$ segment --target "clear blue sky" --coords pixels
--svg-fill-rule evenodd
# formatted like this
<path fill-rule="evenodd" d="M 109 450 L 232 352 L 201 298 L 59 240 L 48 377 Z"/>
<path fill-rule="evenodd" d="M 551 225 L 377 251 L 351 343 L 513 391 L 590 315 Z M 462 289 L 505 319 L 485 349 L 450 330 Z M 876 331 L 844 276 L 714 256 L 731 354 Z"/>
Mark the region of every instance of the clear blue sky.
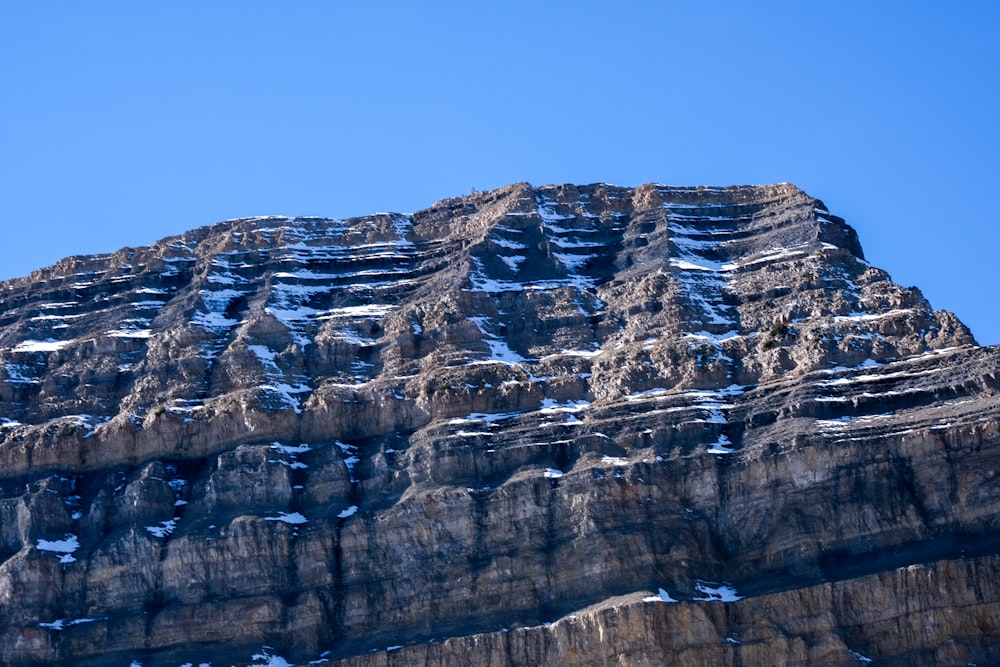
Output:
<path fill-rule="evenodd" d="M 230 217 L 265 214 L 349 216 L 384 210 L 414 211 L 442 198 L 525 180 L 535 184 L 603 181 L 627 185 L 656 181 L 677 185 L 794 182 L 857 227 L 869 259 L 904 285 L 919 285 L 935 307 L 956 311 L 982 343 L 999 344 L 1000 156 L 1000 2 L 665 2 L 186 2 L 0 2 L 0 278 L 19 276 L 71 254 L 113 251 Z"/>

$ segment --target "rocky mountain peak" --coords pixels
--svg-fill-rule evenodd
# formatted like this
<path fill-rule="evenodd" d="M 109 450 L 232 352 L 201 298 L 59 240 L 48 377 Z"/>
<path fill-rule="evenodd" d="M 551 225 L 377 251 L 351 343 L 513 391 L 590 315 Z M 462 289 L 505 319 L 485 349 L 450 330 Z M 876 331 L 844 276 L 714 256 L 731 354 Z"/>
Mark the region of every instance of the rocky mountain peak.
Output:
<path fill-rule="evenodd" d="M 860 648 L 903 660 L 941 650 L 945 629 L 889 644 L 846 620 L 872 612 L 863 602 L 831 604 L 829 586 L 894 586 L 904 565 L 980 582 L 985 574 L 955 572 L 958 543 L 990 530 L 997 506 L 961 489 L 988 483 L 997 436 L 997 350 L 978 347 L 965 325 L 865 261 L 856 232 L 823 204 L 790 184 L 725 187 L 566 185 L 536 187 L 524 183 L 438 202 L 413 214 L 382 213 L 349 219 L 263 217 L 235 219 L 113 254 L 71 258 L 0 286 L 0 632 L 4 664 L 253 664 L 338 658 L 356 664 L 505 660 L 520 665 L 519 648 L 567 665 L 685 656 L 682 663 L 849 664 Z M 793 632 L 749 620 L 759 613 L 778 625 L 801 611 L 774 601 L 794 594 L 827 611 L 827 619 Z M 952 646 L 948 656 L 994 655 L 996 622 Z M 710 639 L 666 638 L 659 628 L 678 618 L 712 629 Z M 599 651 L 573 629 L 578 622 L 606 633 Z M 997 566 L 992 545 L 976 563 L 985 573 Z M 628 619 L 619 633 L 609 624 L 611 612 Z M 712 601 L 747 612 L 718 615 Z M 646 598 L 681 600 L 666 611 Z M 998 608 L 995 593 L 976 602 Z"/>

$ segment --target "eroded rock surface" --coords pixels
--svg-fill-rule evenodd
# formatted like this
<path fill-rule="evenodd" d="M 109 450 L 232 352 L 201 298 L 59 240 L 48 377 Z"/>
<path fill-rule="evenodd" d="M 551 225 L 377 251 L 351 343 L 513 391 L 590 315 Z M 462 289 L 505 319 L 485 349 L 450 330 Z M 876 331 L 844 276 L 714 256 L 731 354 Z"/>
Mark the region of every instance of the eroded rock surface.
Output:
<path fill-rule="evenodd" d="M 1000 660 L 1000 397 L 1000 349 L 978 347 L 964 324 L 865 261 L 855 232 L 820 202 L 790 185 L 720 188 L 519 185 L 444 202 L 412 215 L 383 214 L 350 220 L 263 218 L 234 220 L 110 255 L 71 258 L 0 287 L 0 661 L 6 665 L 342 664 L 347 665 L 722 664 L 738 665 L 991 664 Z"/>

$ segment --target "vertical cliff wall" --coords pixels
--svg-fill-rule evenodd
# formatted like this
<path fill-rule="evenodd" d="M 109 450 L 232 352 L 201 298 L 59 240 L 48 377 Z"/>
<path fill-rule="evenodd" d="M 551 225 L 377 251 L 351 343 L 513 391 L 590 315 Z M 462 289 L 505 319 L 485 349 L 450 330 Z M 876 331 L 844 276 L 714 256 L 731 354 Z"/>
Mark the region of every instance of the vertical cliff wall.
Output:
<path fill-rule="evenodd" d="M 72 258 L 0 286 L 0 662 L 10 665 L 348 664 L 353 665 L 552 664 L 987 664 L 1000 660 L 998 429 L 1000 352 L 978 346 L 962 323 L 865 261 L 855 232 L 817 200 L 788 184 L 753 187 L 517 186 L 445 201 L 411 215 L 381 214 L 350 220 L 267 218 L 233 220 L 111 255 Z"/>

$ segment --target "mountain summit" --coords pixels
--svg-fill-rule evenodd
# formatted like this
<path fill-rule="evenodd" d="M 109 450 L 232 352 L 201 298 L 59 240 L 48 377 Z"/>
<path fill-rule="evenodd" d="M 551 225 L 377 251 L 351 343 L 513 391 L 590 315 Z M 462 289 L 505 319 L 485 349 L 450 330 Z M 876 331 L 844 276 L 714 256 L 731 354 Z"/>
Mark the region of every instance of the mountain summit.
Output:
<path fill-rule="evenodd" d="M 442 201 L 413 215 L 379 214 L 346 220 L 268 217 L 230 220 L 135 249 L 69 259 L 0 286 L 0 658 L 4 665 L 271 665 L 620 664 L 723 665 L 984 664 L 1000 660 L 1000 495 L 995 479 L 1000 451 L 1000 350 L 978 347 L 965 325 L 866 262 L 855 231 L 818 201 L 791 185 L 705 187 L 515 186 Z"/>

